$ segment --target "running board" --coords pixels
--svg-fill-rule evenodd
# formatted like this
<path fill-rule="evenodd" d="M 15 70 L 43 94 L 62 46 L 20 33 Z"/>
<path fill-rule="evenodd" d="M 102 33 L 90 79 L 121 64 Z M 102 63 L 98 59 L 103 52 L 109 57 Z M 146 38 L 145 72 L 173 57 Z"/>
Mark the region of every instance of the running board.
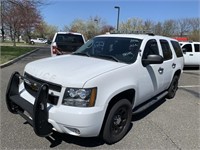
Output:
<path fill-rule="evenodd" d="M 168 92 L 166 91 L 164 92 L 159 95 L 155 97 L 154 97 L 148 101 L 140 105 L 133 109 L 133 114 L 136 114 L 141 112 L 145 110 L 156 103 L 168 94 Z"/>

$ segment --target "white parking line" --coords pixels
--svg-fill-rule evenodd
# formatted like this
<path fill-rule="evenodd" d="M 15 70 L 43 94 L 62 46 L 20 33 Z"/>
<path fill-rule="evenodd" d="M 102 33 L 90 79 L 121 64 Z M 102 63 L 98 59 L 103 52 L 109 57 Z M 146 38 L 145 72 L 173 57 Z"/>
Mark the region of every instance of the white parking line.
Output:
<path fill-rule="evenodd" d="M 183 86 L 179 86 L 177 87 L 186 88 L 192 88 L 195 87 L 193 88 L 200 87 L 200 85 L 187 85 Z"/>

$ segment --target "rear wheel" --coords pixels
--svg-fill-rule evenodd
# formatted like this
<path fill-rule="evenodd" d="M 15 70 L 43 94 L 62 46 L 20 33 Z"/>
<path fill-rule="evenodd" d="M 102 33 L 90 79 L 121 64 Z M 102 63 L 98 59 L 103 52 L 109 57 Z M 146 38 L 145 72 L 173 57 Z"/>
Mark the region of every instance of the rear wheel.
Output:
<path fill-rule="evenodd" d="M 106 143 L 111 144 L 117 142 L 123 138 L 127 132 L 130 126 L 132 115 L 132 106 L 130 102 L 126 99 L 121 99 L 123 100 L 118 101 L 111 109 L 109 113 L 106 121 L 105 124 L 103 132 L 103 139 Z"/>
<path fill-rule="evenodd" d="M 167 94 L 166 98 L 170 99 L 174 98 L 175 95 L 177 90 L 178 90 L 178 83 L 179 77 L 176 75 L 175 75 L 172 80 L 172 81 L 168 90 L 168 94 Z"/>

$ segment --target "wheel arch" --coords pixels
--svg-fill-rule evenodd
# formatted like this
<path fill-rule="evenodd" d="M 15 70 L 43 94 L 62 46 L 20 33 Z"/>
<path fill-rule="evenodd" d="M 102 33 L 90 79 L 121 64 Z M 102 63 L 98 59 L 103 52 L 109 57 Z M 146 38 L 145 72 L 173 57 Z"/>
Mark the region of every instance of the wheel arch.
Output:
<path fill-rule="evenodd" d="M 121 92 L 112 97 L 108 104 L 107 108 L 106 109 L 106 113 L 105 113 L 103 121 L 100 132 L 100 136 L 102 136 L 102 132 L 105 125 L 105 123 L 107 119 L 109 113 L 111 109 L 114 105 L 115 104 L 122 99 L 127 99 L 132 105 L 133 107 L 135 100 L 135 89 L 128 89 L 126 90 Z"/>
<path fill-rule="evenodd" d="M 179 78 L 181 74 L 181 70 L 180 69 L 176 71 L 174 75 L 175 76 L 176 74 Z"/>

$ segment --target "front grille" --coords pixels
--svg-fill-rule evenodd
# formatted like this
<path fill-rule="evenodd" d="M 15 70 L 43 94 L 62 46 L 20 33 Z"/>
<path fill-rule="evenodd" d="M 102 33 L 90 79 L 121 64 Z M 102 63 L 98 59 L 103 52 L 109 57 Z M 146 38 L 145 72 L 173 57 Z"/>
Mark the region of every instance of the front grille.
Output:
<path fill-rule="evenodd" d="M 25 88 L 32 96 L 36 97 L 40 86 L 45 83 L 48 84 L 50 90 L 54 91 L 61 92 L 62 85 L 61 87 L 61 85 L 46 81 L 39 79 L 30 75 L 31 74 L 25 73 L 24 76 L 24 86 Z M 47 102 L 54 105 L 57 105 L 59 97 L 51 93 L 48 95 L 48 99 Z"/>

